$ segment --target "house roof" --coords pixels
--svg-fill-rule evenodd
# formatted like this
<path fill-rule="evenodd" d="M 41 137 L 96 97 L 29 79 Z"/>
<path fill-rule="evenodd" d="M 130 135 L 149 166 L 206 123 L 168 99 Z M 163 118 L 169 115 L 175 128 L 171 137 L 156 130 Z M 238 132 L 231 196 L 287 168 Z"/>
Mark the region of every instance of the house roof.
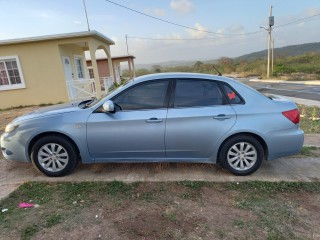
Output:
<path fill-rule="evenodd" d="M 131 58 L 135 59 L 136 57 L 132 55 L 124 55 L 120 56 L 116 56 L 112 57 L 112 59 L 116 59 L 127 58 Z M 97 60 L 107 59 L 107 57 L 100 57 L 102 58 L 97 58 Z"/>
<path fill-rule="evenodd" d="M 114 60 L 126 58 L 130 58 L 135 59 L 136 57 L 132 55 L 123 55 L 119 56 L 115 56 L 111 58 Z M 96 57 L 96 60 L 108 60 L 108 57 Z M 91 61 L 91 59 L 89 55 L 86 59 L 86 61 Z"/>
<path fill-rule="evenodd" d="M 43 41 L 54 40 L 65 39 L 79 37 L 86 37 L 91 36 L 108 43 L 108 45 L 114 45 L 115 43 L 114 41 L 100 33 L 100 32 L 94 30 L 90 31 L 77 32 L 60 34 L 50 35 L 39 36 L 26 38 L 11 39 L 5 40 L 0 40 L 0 45 L 16 44 L 18 43 L 33 42 Z"/>

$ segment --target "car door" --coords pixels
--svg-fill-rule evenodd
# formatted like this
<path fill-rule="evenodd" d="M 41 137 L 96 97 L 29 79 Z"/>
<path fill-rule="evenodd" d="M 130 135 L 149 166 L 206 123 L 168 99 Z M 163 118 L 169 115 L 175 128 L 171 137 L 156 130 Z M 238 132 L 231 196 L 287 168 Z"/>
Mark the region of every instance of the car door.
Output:
<path fill-rule="evenodd" d="M 115 113 L 105 113 L 97 111 L 91 114 L 87 122 L 87 139 L 90 155 L 97 161 L 111 161 L 116 159 L 126 161 L 144 161 L 147 159 L 165 158 L 165 153 L 164 136 L 167 111 L 167 90 L 169 85 L 169 81 L 160 81 L 154 80 L 135 85 L 120 93 L 112 99 L 116 107 Z"/>
<path fill-rule="evenodd" d="M 177 79 L 175 85 L 167 117 L 165 138 L 166 150 L 166 154 L 168 158 L 183 158 L 192 161 L 195 159 L 205 159 L 211 156 L 218 140 L 232 128 L 236 120 L 236 115 L 234 110 L 228 103 L 217 82 L 212 80 L 192 79 Z"/>

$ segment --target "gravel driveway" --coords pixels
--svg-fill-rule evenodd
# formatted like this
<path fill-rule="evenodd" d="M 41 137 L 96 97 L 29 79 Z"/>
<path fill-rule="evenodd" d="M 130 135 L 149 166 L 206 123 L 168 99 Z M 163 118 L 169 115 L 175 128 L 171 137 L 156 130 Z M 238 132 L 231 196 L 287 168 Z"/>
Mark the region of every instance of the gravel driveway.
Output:
<path fill-rule="evenodd" d="M 65 177 L 55 178 L 50 178 L 43 175 L 33 168 L 32 164 L 24 163 L 20 163 L 3 159 L 0 160 L 0 199 L 6 196 L 21 184 L 27 181 L 108 181 L 118 180 L 126 182 L 141 181 L 148 181 L 152 182 L 190 180 L 195 181 L 203 181 L 226 182 L 255 180 L 268 181 L 305 181 L 307 182 L 319 180 L 320 172 L 320 158 L 283 158 L 268 162 L 264 162 L 259 170 L 255 173 L 249 176 L 241 177 L 235 176 L 221 169 L 218 165 L 200 164 L 149 163 L 137 164 L 105 164 L 79 165 L 71 175 Z"/>

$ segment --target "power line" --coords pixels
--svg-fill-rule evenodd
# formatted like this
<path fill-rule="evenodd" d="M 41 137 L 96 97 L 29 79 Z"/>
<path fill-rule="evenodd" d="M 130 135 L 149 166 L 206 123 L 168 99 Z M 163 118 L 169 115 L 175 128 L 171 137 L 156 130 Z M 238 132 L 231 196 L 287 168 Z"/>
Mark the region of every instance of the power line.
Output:
<path fill-rule="evenodd" d="M 320 12 L 319 14 L 317 14 L 304 18 L 290 22 L 283 24 L 275 26 L 274 27 L 274 28 L 278 28 L 290 25 L 295 24 L 302 22 L 304 22 L 304 21 L 315 17 L 320 16 Z"/>
<path fill-rule="evenodd" d="M 132 39 L 150 40 L 161 41 L 194 41 L 212 40 L 220 39 L 233 38 L 236 36 L 226 36 L 222 37 L 204 38 L 159 38 L 145 37 L 131 36 L 127 36 L 127 38 Z M 259 31 L 259 33 L 262 33 L 264 31 Z"/>
<path fill-rule="evenodd" d="M 257 31 L 246 33 L 239 34 L 225 33 L 214 32 L 205 30 L 198 29 L 193 27 L 191 27 L 176 23 L 160 18 L 147 14 L 131 8 L 125 6 L 109 0 L 105 0 L 110 3 L 126 9 L 131 11 L 142 15 L 156 20 L 160 21 L 176 26 L 187 29 L 197 31 L 213 34 L 222 35 L 238 36 L 241 35 L 250 35 L 259 33 L 262 31 Z"/>
<path fill-rule="evenodd" d="M 208 38 L 202 38 L 198 39 L 192 38 L 157 38 L 145 37 L 141 37 L 129 36 L 126 38 L 134 39 L 149 40 L 164 41 L 168 40 L 169 41 L 185 41 L 183 40 L 190 41 L 194 41 L 209 40 L 218 39 L 231 38 L 229 37 L 224 37 Z"/>
<path fill-rule="evenodd" d="M 159 38 L 145 37 L 131 36 L 127 36 L 127 38 L 134 39 L 148 40 L 163 41 L 196 41 L 211 40 L 222 39 L 234 37 L 236 36 L 226 36 L 222 37 L 206 38 Z M 273 29 L 279 28 L 282 27 L 303 22 L 308 22 L 316 19 L 312 19 L 312 18 L 320 16 L 320 13 L 312 16 L 311 16 L 297 20 L 283 24 L 274 26 Z M 264 31 L 262 30 L 263 31 L 259 31 L 256 33 L 261 33 Z"/>

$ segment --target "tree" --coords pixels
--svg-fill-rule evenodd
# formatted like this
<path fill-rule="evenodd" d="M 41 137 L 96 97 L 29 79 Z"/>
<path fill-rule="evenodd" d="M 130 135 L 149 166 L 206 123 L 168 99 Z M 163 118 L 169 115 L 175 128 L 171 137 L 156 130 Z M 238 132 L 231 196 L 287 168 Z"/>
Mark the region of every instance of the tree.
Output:
<path fill-rule="evenodd" d="M 150 72 L 146 69 L 138 69 L 135 71 L 135 75 L 138 76 L 140 76 L 150 74 Z"/>
<path fill-rule="evenodd" d="M 221 57 L 220 59 L 219 57 L 218 63 L 223 69 L 224 72 L 227 73 L 233 72 L 235 69 L 235 67 L 234 60 L 230 58 L 226 57 Z"/>
<path fill-rule="evenodd" d="M 153 65 L 152 67 L 152 71 L 155 73 L 160 73 L 162 68 L 160 65 Z"/>
<path fill-rule="evenodd" d="M 202 64 L 203 66 L 203 62 L 199 61 L 197 61 L 194 65 L 194 69 L 198 71 L 200 70 L 201 66 Z"/>

